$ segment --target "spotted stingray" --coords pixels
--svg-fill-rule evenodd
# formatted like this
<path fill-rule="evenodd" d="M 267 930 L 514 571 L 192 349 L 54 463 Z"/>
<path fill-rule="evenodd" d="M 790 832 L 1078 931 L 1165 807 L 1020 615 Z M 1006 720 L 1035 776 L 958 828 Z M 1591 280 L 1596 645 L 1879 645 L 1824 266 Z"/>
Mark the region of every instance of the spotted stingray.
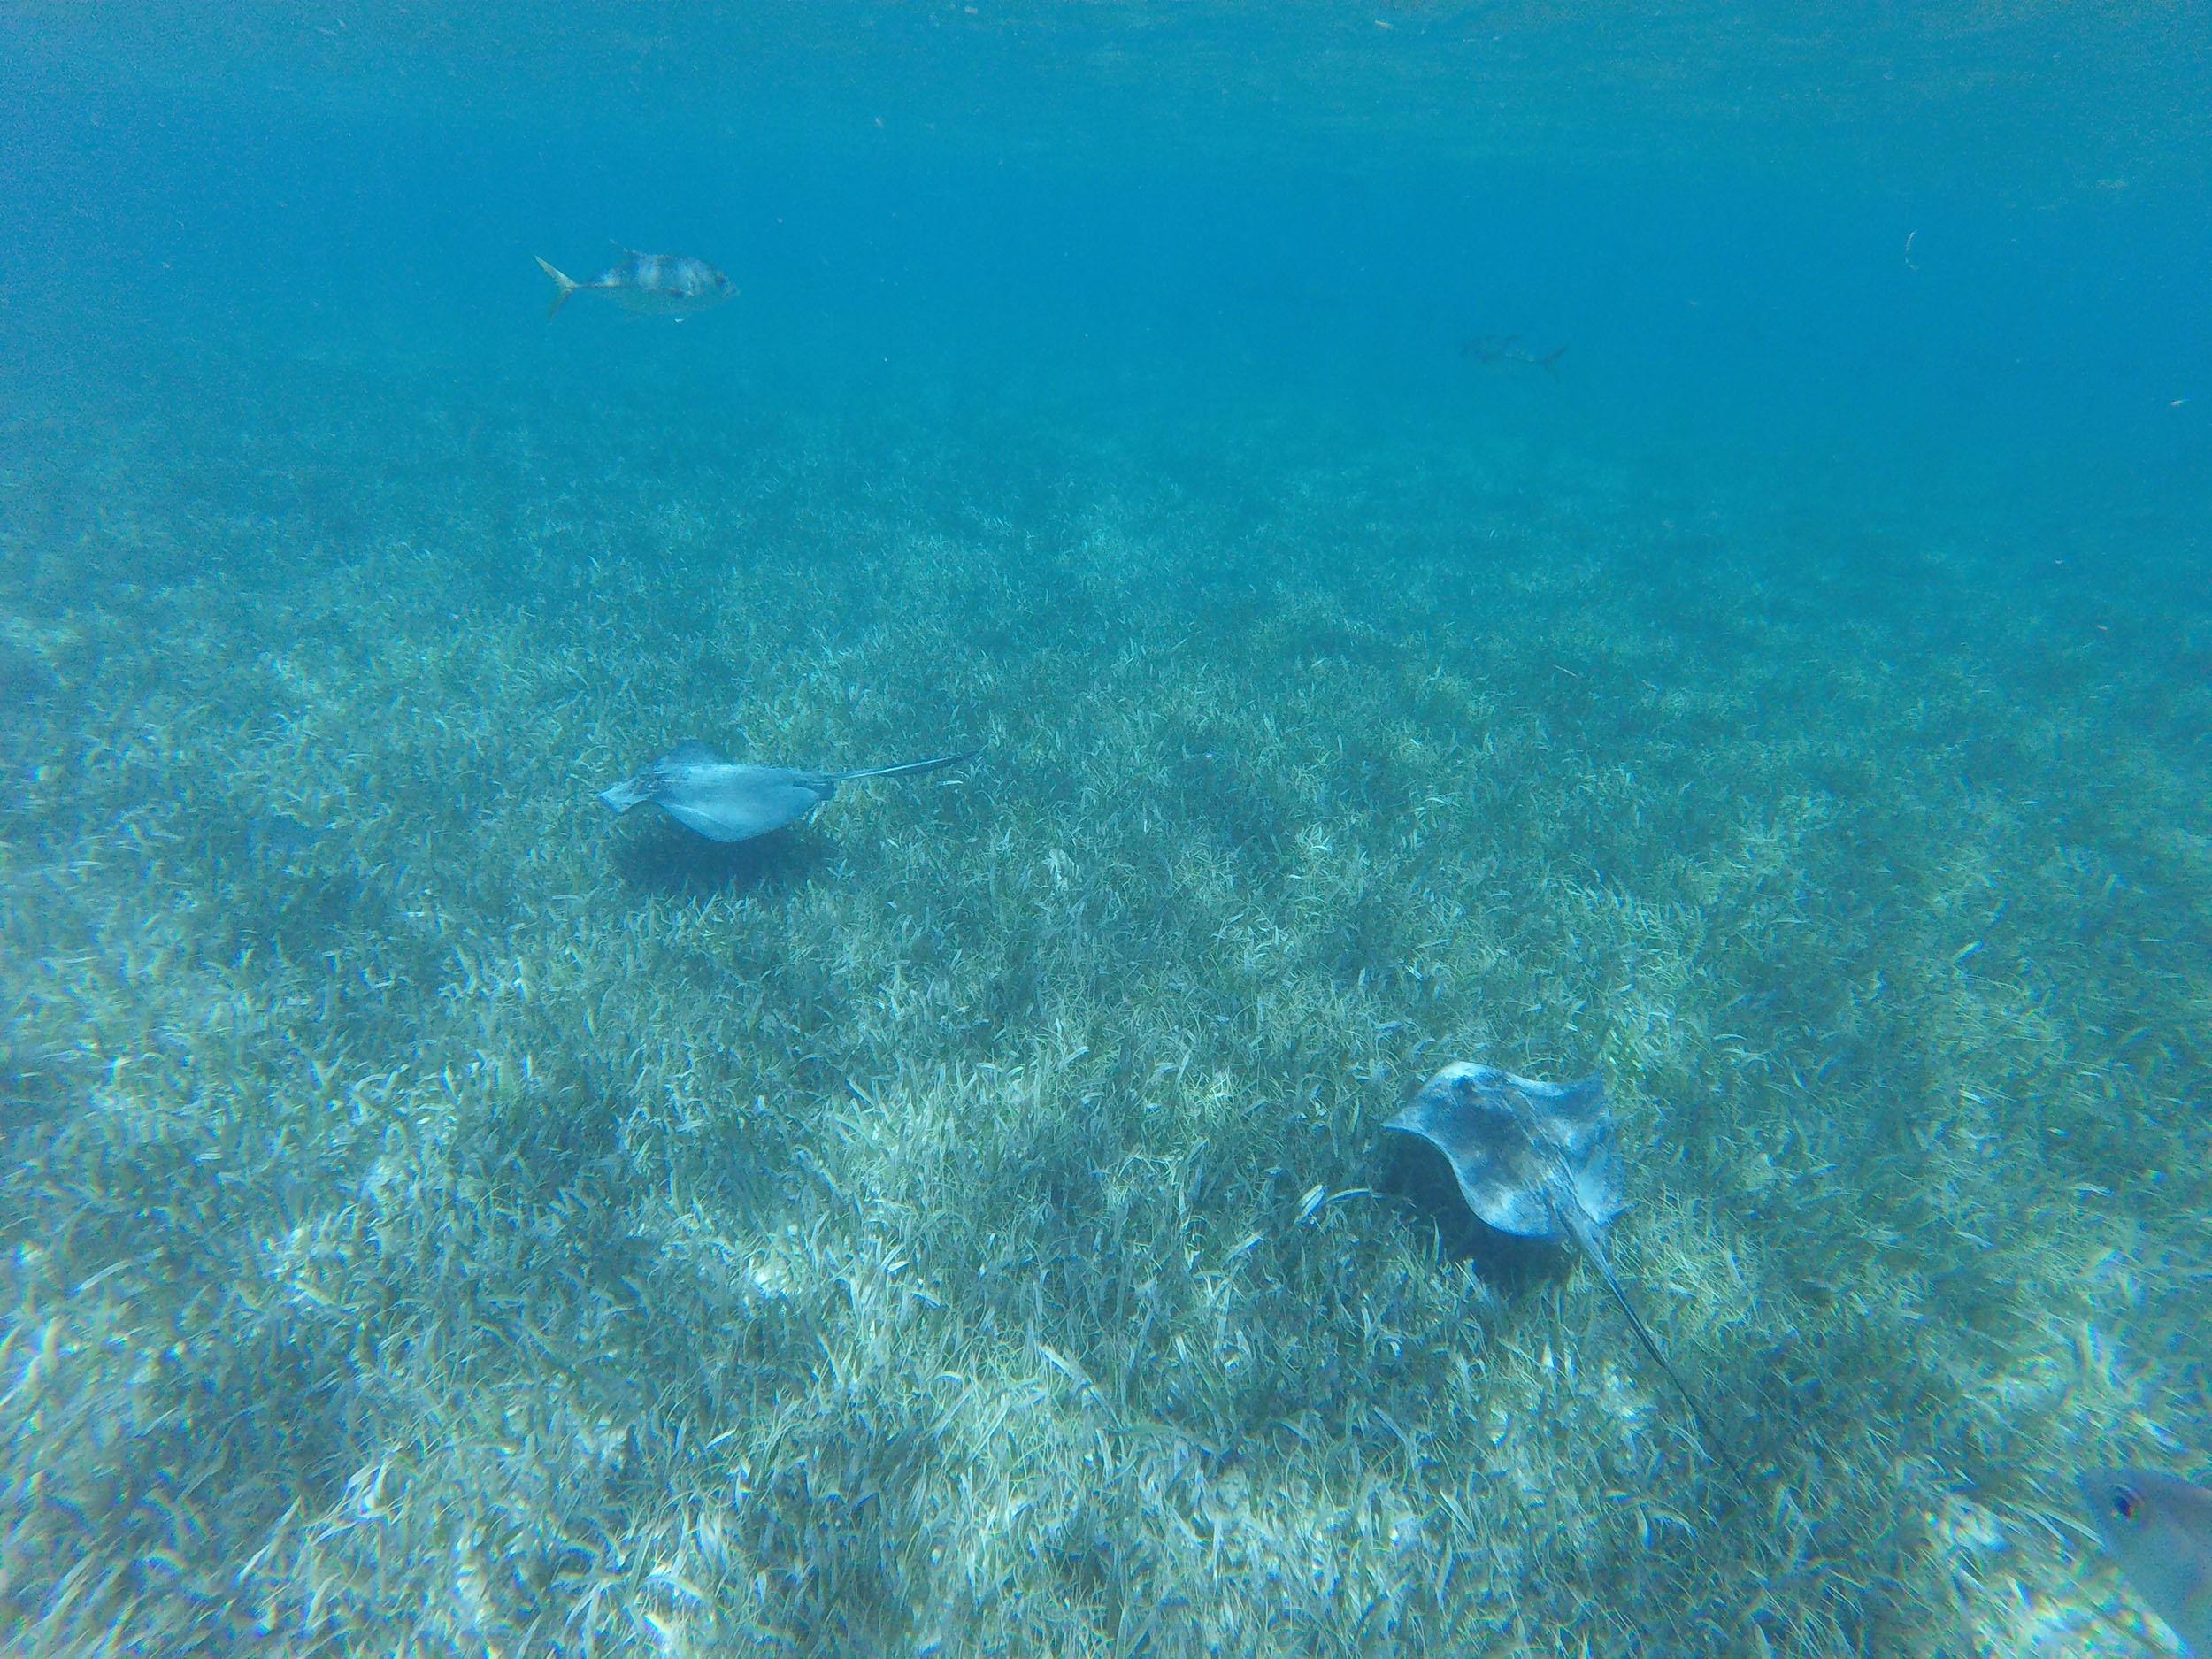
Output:
<path fill-rule="evenodd" d="M 1602 1233 L 1625 1207 L 1614 1141 L 1614 1126 L 1601 1077 L 1563 1085 L 1523 1078 L 1488 1065 L 1462 1062 L 1448 1065 L 1431 1078 L 1410 1105 L 1386 1126 L 1428 1141 L 1449 1160 L 1466 1202 L 1483 1222 L 1504 1233 L 1541 1240 L 1572 1240 L 1604 1281 L 1641 1346 L 1684 1398 L 1713 1452 L 1740 1478 L 1744 1469 L 1724 1447 L 1695 1395 L 1675 1371 L 1626 1294 L 1602 1247 Z"/>
<path fill-rule="evenodd" d="M 600 801 L 618 815 L 644 803 L 655 803 L 678 823 L 707 839 L 724 843 L 741 841 L 768 833 L 809 814 L 833 796 L 840 784 L 872 778 L 919 774 L 974 759 L 981 749 L 888 766 L 840 772 L 827 772 L 730 762 L 704 742 L 685 741 L 634 776 L 598 793 Z"/>

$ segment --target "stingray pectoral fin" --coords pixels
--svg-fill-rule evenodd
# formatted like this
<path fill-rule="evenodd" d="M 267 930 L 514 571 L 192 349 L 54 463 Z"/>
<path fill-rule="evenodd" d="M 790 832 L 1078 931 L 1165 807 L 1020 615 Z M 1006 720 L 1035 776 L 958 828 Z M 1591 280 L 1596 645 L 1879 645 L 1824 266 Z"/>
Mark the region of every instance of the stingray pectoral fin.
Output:
<path fill-rule="evenodd" d="M 831 774 L 833 781 L 841 783 L 874 778 L 918 774 L 972 761 L 984 752 L 983 746 L 979 746 L 972 750 L 887 766 L 851 771 Z"/>
<path fill-rule="evenodd" d="M 1452 1170 L 1463 1201 L 1481 1222 L 1502 1232 L 1533 1240 L 1557 1240 L 1563 1233 L 1549 1203 L 1515 1179 L 1509 1168 L 1476 1142 L 1453 1133 L 1450 1123 L 1432 1112 L 1433 1102 L 1425 1095 L 1386 1123 L 1385 1128 L 1421 1140 L 1440 1153 Z"/>
<path fill-rule="evenodd" d="M 662 766 L 716 765 L 727 764 L 723 756 L 711 746 L 699 740 L 687 740 L 678 744 L 656 764 Z"/>
<path fill-rule="evenodd" d="M 1580 1165 L 1573 1171 L 1571 1182 L 1575 1197 L 1595 1227 L 1609 1226 L 1628 1206 L 1624 1195 L 1618 1162 L 1609 1135 L 1586 1147 Z"/>
<path fill-rule="evenodd" d="M 1483 1201 L 1476 1211 L 1486 1223 L 1502 1231 L 1538 1240 L 1557 1240 L 1562 1235 L 1549 1208 L 1539 1196 L 1504 1179 L 1493 1178 L 1472 1187 L 1463 1178 L 1462 1193 L 1471 1197 L 1479 1195 Z"/>
<path fill-rule="evenodd" d="M 746 780 L 740 787 L 693 791 L 664 789 L 657 796 L 658 805 L 680 824 L 707 839 L 726 843 L 744 841 L 770 833 L 804 816 L 820 803 L 825 795 L 797 782 Z"/>
<path fill-rule="evenodd" d="M 613 813 L 619 815 L 651 798 L 653 788 L 651 781 L 646 777 L 636 777 L 625 780 L 597 793 L 597 798 Z"/>
<path fill-rule="evenodd" d="M 1571 1085 L 1550 1086 L 1546 1096 L 1540 1098 L 1544 1112 L 1563 1121 L 1583 1124 L 1600 1123 L 1609 1117 L 1606 1087 L 1602 1075 L 1594 1075 Z"/>

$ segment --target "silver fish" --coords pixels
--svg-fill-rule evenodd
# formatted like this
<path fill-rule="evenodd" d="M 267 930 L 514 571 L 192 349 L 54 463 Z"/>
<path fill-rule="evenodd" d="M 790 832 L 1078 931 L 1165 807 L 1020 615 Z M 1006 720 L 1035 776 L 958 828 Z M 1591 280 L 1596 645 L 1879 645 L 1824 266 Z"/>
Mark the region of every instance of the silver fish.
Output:
<path fill-rule="evenodd" d="M 1460 348 L 1462 357 L 1489 366 L 1511 365 L 1540 367 L 1555 380 L 1559 378 L 1559 362 L 1569 349 L 1565 344 L 1540 355 L 1528 348 L 1518 334 L 1479 336 L 1464 341 Z"/>
<path fill-rule="evenodd" d="M 974 759 L 982 749 L 883 767 L 840 772 L 826 772 L 729 762 L 705 742 L 685 741 L 634 777 L 598 793 L 600 801 L 618 815 L 647 802 L 657 805 L 680 824 L 709 840 L 728 843 L 761 836 L 803 817 L 831 798 L 840 784 L 865 779 L 922 773 Z"/>
<path fill-rule="evenodd" d="M 2078 1482 L 2089 1515 L 2104 1544 L 2145 1603 L 2170 1625 L 2183 1644 L 2183 1651 L 2212 1659 L 2212 1492 L 2170 1476 L 2131 1468 L 2086 1471 Z"/>
<path fill-rule="evenodd" d="M 549 319 L 577 292 L 604 293 L 626 309 L 643 313 L 672 317 L 677 320 L 723 303 L 738 293 L 726 274 L 708 263 L 687 256 L 643 253 L 624 248 L 619 261 L 594 277 L 580 283 L 540 257 L 537 263 L 556 287 L 548 314 Z"/>

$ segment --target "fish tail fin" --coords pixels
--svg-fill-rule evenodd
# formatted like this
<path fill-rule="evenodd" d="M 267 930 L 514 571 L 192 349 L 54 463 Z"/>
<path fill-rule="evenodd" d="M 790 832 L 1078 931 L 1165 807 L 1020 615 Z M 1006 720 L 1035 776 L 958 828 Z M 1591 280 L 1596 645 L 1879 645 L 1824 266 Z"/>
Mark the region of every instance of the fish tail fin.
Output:
<path fill-rule="evenodd" d="M 555 294 L 547 313 L 549 321 L 557 312 L 580 285 L 540 256 L 535 262 L 555 286 Z"/>
<path fill-rule="evenodd" d="M 1540 365 L 1555 381 L 1559 377 L 1559 363 L 1569 349 L 1567 345 L 1563 345 L 1538 359 Z"/>
<path fill-rule="evenodd" d="M 972 750 L 888 766 L 841 772 L 830 775 L 833 781 L 841 783 L 872 778 L 918 774 L 972 761 L 983 754 L 983 748 L 978 747 Z"/>
<path fill-rule="evenodd" d="M 1627 1296 L 1602 1248 L 1594 1228 L 1571 1209 L 1562 1209 L 1561 1218 L 1612 1295 L 1640 1344 L 1686 1402 L 1702 1435 L 1706 1448 L 1748 1488 L 1750 1475 L 1716 1431 L 1701 1402 L 1673 1366 Z"/>

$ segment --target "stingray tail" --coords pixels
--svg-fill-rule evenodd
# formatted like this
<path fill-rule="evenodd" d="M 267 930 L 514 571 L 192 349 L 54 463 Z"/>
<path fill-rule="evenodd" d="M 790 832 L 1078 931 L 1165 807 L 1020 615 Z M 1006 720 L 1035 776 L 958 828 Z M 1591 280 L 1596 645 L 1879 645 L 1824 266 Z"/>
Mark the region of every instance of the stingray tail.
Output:
<path fill-rule="evenodd" d="M 1631 1302 L 1612 1269 L 1594 1229 L 1580 1216 L 1569 1211 L 1562 1218 L 1618 1305 L 1639 1343 L 1682 1397 L 1698 1425 L 1708 1450 L 1748 1487 L 1751 1476 L 1714 1427 L 1697 1395 L 1677 1372 Z"/>
<path fill-rule="evenodd" d="M 979 747 L 970 751 L 887 766 L 831 774 L 833 780 L 840 784 L 866 779 L 923 773 L 974 760 L 983 753 L 983 747 Z"/>

